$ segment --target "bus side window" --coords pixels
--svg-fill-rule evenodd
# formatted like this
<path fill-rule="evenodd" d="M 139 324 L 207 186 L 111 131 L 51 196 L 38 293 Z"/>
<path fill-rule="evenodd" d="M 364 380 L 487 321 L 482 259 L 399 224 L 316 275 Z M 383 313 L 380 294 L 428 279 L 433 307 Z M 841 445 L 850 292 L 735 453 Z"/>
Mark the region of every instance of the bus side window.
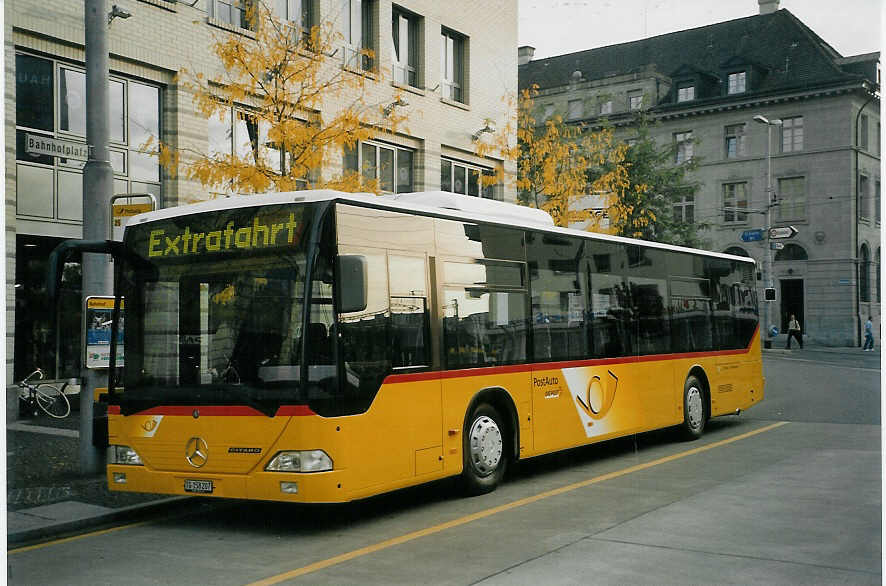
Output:
<path fill-rule="evenodd" d="M 583 359 L 588 356 L 588 338 L 586 330 L 587 304 L 587 291 L 581 288 L 587 283 L 586 270 L 587 264 L 582 257 L 583 241 L 546 234 L 528 233 L 527 238 L 531 296 L 531 323 L 533 334 L 533 359 L 539 362 L 554 360 Z"/>
<path fill-rule="evenodd" d="M 391 324 L 389 345 L 391 349 L 391 360 L 392 368 L 426 367 L 430 365 L 428 332 L 429 328 L 426 298 L 420 297 L 391 297 Z"/>
<path fill-rule="evenodd" d="M 388 262 L 391 317 L 391 323 L 386 347 L 390 348 L 392 368 L 410 368 L 430 366 L 429 317 L 427 307 L 427 264 L 424 256 L 412 256 L 388 253 Z"/>
<path fill-rule="evenodd" d="M 585 254 L 591 268 L 590 281 L 590 302 L 589 307 L 591 333 L 593 357 L 615 357 L 632 354 L 633 350 L 633 337 L 631 327 L 631 314 L 629 289 L 623 275 L 626 268 L 627 254 L 624 245 L 614 243 L 590 242 Z"/>
<path fill-rule="evenodd" d="M 387 344 L 390 316 L 386 256 L 384 250 L 375 250 L 366 248 L 359 253 L 366 258 L 367 286 L 367 305 L 363 311 L 344 313 L 339 314 L 339 325 L 341 332 L 341 345 L 342 357 L 349 375 L 342 380 L 341 385 L 356 384 L 357 389 L 348 389 L 357 394 L 359 405 L 368 406 L 380 386 L 383 379 L 390 371 L 390 359 Z"/>

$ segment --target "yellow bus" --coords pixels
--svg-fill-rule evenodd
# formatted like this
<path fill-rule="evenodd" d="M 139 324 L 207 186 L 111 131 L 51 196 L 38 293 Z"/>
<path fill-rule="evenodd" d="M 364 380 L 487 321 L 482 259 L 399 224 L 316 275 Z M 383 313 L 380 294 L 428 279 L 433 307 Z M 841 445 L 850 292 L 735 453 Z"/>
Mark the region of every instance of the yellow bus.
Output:
<path fill-rule="evenodd" d="M 142 214 L 128 224 L 123 244 L 116 247 L 116 296 L 125 299 L 125 362 L 120 379 L 108 387 L 108 485 L 112 490 L 301 502 L 343 502 L 447 477 L 460 476 L 467 493 L 491 492 L 514 461 L 626 435 L 679 425 L 689 438 L 700 437 L 710 417 L 739 413 L 764 399 L 754 263 L 751 259 L 555 227 L 545 212 L 440 192 L 377 196 L 312 191 L 229 198 Z"/>

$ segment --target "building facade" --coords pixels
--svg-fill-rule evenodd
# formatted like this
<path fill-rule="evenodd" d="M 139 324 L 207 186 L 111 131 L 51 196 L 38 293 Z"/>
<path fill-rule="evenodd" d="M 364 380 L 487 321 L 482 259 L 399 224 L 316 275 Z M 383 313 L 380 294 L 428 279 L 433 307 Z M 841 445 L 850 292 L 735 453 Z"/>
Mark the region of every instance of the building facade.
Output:
<path fill-rule="evenodd" d="M 438 3 L 426 0 L 269 0 L 265 3 L 282 18 L 304 25 L 331 22 L 341 34 L 340 66 L 368 79 L 365 103 L 385 106 L 401 95 L 407 103 L 397 112 L 407 116 L 406 130 L 380 134 L 353 151 L 333 156 L 321 175 L 338 173 L 349 165 L 375 176 L 384 190 L 401 192 L 442 189 L 473 196 L 515 201 L 507 182 L 484 190 L 478 177 L 499 170 L 512 177 L 515 166 L 503 160 L 477 156 L 474 135 L 491 120 L 504 128 L 509 111 L 503 96 L 517 94 L 517 9 L 515 1 Z M 38 366 L 57 378 L 78 376 L 81 361 L 78 269 L 68 266 L 60 314 L 60 332 L 51 330 L 52 309 L 47 307 L 44 281 L 47 254 L 63 239 L 82 237 L 82 175 L 87 107 L 85 101 L 84 2 L 12 0 L 5 3 L 6 77 L 6 184 L 7 388 Z M 163 208 L 210 198 L 210 190 L 180 174 L 171 177 L 143 147 L 150 137 L 186 151 L 208 152 L 236 147 L 238 134 L 250 131 L 235 110 L 226 121 L 207 119 L 196 112 L 191 97 L 175 76 L 183 68 L 212 77 L 221 67 L 211 48 L 214 39 L 226 35 L 250 35 L 243 7 L 253 0 L 130 0 L 119 5 L 131 16 L 110 20 L 108 35 L 110 59 L 110 161 L 114 171 L 114 193 L 151 193 Z M 27 141 L 74 145 L 67 157 L 29 148 Z M 371 49 L 376 59 L 370 68 L 353 58 L 361 49 Z M 354 96 L 342 95 L 340 103 L 323 103 L 322 111 L 333 112 Z"/>
<path fill-rule="evenodd" d="M 879 53 L 843 57 L 788 11 L 778 8 L 778 0 L 759 0 L 759 15 L 637 41 L 532 61 L 532 47 L 520 47 L 519 87 L 539 86 L 538 120 L 558 113 L 568 122 L 598 126 L 612 124 L 621 138 L 629 141 L 639 112 L 654 120 L 650 131 L 658 144 L 674 144 L 674 165 L 693 158 L 700 164 L 692 176 L 702 185 L 695 196 L 673 204 L 676 218 L 708 225 L 701 235 L 709 249 L 754 257 L 758 264 L 762 322 L 766 318 L 784 334 L 791 313 L 800 319 L 806 340 L 833 346 L 860 346 L 866 317 L 873 316 L 876 332 L 880 322 L 880 151 Z M 793 226 L 797 232 L 792 238 L 771 241 L 780 249 L 772 251 L 765 228 Z M 763 303 L 764 288 L 771 277 L 776 300 Z"/>

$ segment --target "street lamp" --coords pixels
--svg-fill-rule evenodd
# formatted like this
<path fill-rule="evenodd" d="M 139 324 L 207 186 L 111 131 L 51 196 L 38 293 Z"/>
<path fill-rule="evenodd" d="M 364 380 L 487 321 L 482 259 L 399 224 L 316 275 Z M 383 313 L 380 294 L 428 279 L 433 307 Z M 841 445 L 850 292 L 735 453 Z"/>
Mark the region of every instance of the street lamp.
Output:
<path fill-rule="evenodd" d="M 771 155 L 772 147 L 771 132 L 773 126 L 781 126 L 783 123 L 781 119 L 769 119 L 759 114 L 752 117 L 755 122 L 766 125 L 767 129 L 767 149 L 766 153 L 767 165 L 767 184 L 765 208 L 766 216 L 767 247 L 764 268 L 764 282 L 767 283 L 766 289 L 774 290 L 772 274 L 773 270 L 772 248 L 768 237 L 768 233 L 771 226 L 771 209 L 776 204 L 773 199 Z M 765 319 L 768 340 L 764 342 L 764 347 L 771 347 L 771 300 L 766 298 L 764 289 Z"/>

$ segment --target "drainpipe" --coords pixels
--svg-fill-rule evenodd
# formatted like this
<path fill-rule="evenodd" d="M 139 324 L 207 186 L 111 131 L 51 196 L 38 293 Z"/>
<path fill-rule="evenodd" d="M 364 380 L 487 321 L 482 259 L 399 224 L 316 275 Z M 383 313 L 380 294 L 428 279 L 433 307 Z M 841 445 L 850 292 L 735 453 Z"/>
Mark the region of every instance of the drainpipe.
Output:
<path fill-rule="evenodd" d="M 860 117 L 865 108 L 875 98 L 875 94 L 871 93 L 856 115 L 855 126 L 855 140 L 853 146 L 855 156 L 853 181 L 854 189 L 855 214 L 854 227 L 854 247 L 852 254 L 855 259 L 856 273 L 856 292 L 854 305 L 856 322 L 856 331 L 855 346 L 860 346 L 861 340 L 861 333 L 862 323 L 860 313 L 860 272 L 863 268 L 858 264 L 859 236 L 859 227 L 860 215 L 858 185 L 859 161 L 859 125 Z M 863 83 L 862 88 L 868 90 L 867 83 Z"/>

